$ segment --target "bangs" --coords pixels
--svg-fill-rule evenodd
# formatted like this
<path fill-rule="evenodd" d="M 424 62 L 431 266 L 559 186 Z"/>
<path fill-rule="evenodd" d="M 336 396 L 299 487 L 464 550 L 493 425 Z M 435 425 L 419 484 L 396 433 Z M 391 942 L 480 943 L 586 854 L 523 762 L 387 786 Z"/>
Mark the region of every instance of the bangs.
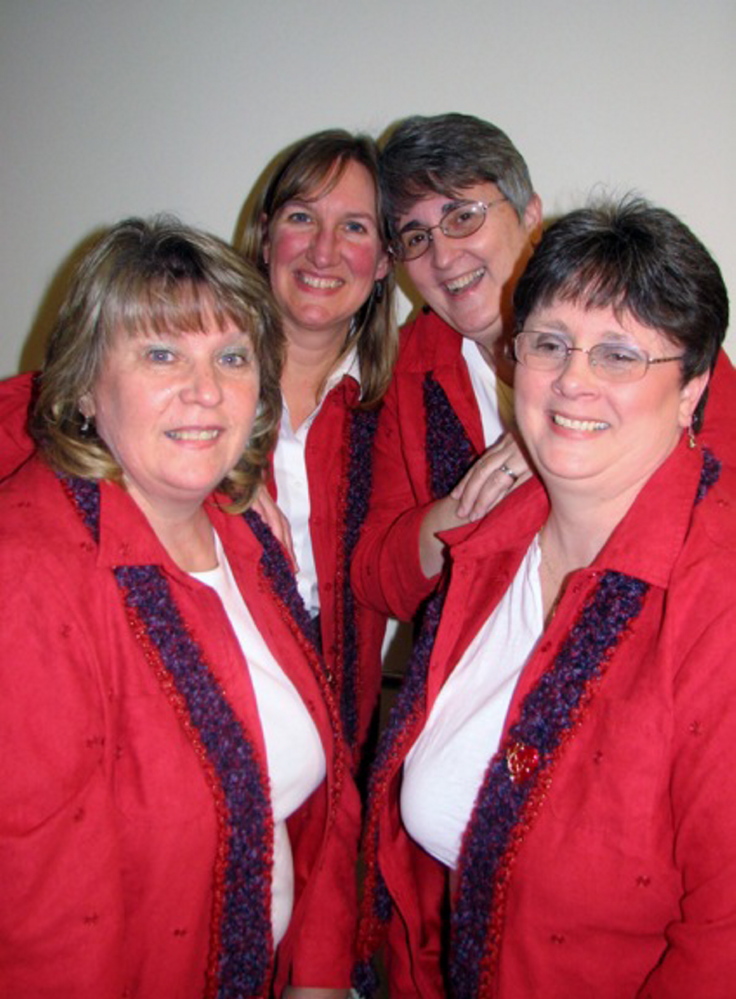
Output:
<path fill-rule="evenodd" d="M 250 332 L 253 326 L 253 317 L 225 302 L 206 284 L 190 280 L 183 283 L 168 275 L 151 280 L 133 280 L 128 287 L 111 302 L 105 310 L 104 321 L 106 340 L 117 330 L 123 329 L 130 337 L 156 335 L 179 335 L 189 333 L 208 333 L 214 325 L 222 331 L 229 322 L 241 327 L 243 332 Z"/>
<path fill-rule="evenodd" d="M 310 163 L 295 163 L 281 177 L 274 194 L 273 203 L 266 213 L 271 216 L 292 200 L 315 201 L 330 193 L 338 183 L 346 168 L 349 159 L 346 155 L 329 158 L 325 157 L 314 160 Z"/>
<path fill-rule="evenodd" d="M 423 170 L 406 178 L 399 189 L 388 192 L 392 221 L 395 225 L 400 216 L 409 214 L 417 202 L 434 194 L 443 196 L 450 200 L 457 200 L 461 192 L 479 184 L 489 182 L 477 176 L 477 172 L 471 175 L 470 171 L 456 172 L 449 176 L 446 172 L 441 175 L 433 170 Z"/>

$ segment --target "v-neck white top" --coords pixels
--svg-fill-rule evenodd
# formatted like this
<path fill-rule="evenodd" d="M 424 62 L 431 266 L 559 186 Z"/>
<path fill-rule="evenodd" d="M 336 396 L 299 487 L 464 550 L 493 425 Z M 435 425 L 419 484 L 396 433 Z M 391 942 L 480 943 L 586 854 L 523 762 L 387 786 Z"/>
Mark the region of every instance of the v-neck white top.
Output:
<path fill-rule="evenodd" d="M 272 925 L 275 946 L 281 940 L 288 926 L 293 906 L 294 888 L 293 861 L 286 820 L 326 778 L 326 763 L 324 751 L 317 728 L 297 689 L 273 656 L 257 627 L 235 581 L 219 537 L 215 534 L 216 551 L 218 566 L 212 570 L 190 574 L 217 592 L 243 652 L 254 692 L 265 744 L 274 824 L 274 859 L 272 881 Z"/>
<path fill-rule="evenodd" d="M 351 375 L 360 385 L 360 374 L 357 348 L 353 347 L 345 356 L 329 377 L 317 406 L 296 430 L 292 429 L 288 408 L 284 399 L 279 432 L 273 458 L 273 467 L 277 490 L 277 501 L 281 510 L 289 521 L 298 569 L 297 576 L 297 587 L 310 615 L 314 617 L 319 612 L 320 606 L 317 576 L 309 525 L 311 506 L 306 463 L 306 450 L 308 434 L 329 391 L 337 385 L 345 375 Z"/>
<path fill-rule="evenodd" d="M 450 868 L 456 868 L 462 838 L 489 763 L 498 748 L 509 705 L 521 671 L 543 631 L 544 620 L 539 568 L 541 558 L 538 542 L 535 538 L 506 594 L 482 626 L 437 695 L 424 728 L 405 760 L 401 796 L 401 814 L 407 831 L 426 851 Z"/>

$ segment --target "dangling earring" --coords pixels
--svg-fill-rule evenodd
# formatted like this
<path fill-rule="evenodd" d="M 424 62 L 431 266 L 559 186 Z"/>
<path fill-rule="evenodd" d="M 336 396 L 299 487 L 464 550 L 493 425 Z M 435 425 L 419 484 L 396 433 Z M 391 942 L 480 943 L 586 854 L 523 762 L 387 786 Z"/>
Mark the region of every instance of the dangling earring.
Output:
<path fill-rule="evenodd" d="M 82 422 L 79 429 L 80 436 L 85 437 L 91 436 L 93 429 L 92 423 L 90 417 L 82 413 Z"/>
<path fill-rule="evenodd" d="M 697 447 L 697 443 L 695 435 L 691 424 L 687 427 L 688 441 L 688 448 L 692 450 Z"/>
<path fill-rule="evenodd" d="M 383 297 L 384 291 L 384 283 L 382 279 L 380 279 L 375 282 L 373 290 L 373 296 L 376 303 L 381 302 Z"/>

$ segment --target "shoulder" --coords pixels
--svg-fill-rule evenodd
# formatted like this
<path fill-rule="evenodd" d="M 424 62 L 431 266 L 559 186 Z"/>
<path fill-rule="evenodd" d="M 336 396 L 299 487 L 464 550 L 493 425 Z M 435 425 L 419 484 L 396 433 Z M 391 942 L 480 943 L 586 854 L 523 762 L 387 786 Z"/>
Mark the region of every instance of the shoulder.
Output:
<path fill-rule="evenodd" d="M 28 414 L 33 395 L 34 373 L 25 373 L 0 382 L 0 478 L 11 474 L 34 451 L 34 444 L 27 432 Z"/>
<path fill-rule="evenodd" d="M 692 520 L 679 562 L 681 572 L 691 572 L 696 564 L 702 564 L 706 572 L 714 577 L 718 573 L 730 585 L 736 566 L 736 468 L 724 462 L 720 467 L 716 481 L 706 489 L 704 494 L 696 500 L 693 510 Z"/>
<path fill-rule="evenodd" d="M 461 355 L 462 337 L 438 316 L 433 312 L 424 310 L 402 328 L 400 336 L 400 349 L 396 367 L 396 373 L 423 373 L 443 364 L 455 364 Z"/>
<path fill-rule="evenodd" d="M 95 562 L 94 548 L 79 517 L 75 514 L 58 478 L 39 457 L 35 457 L 0 485 L 0 580 L 3 587 L 13 589 L 19 579 L 23 579 L 23 588 L 28 594 L 38 585 L 49 593 L 57 584 L 62 592 L 68 592 L 68 581 L 75 577 L 82 565 L 92 568 Z"/>
<path fill-rule="evenodd" d="M 736 370 L 725 351 L 721 350 L 708 390 L 708 396 L 705 408 L 703 428 L 699 436 L 704 445 L 710 448 L 724 464 L 736 469 L 736 435 L 734 431 L 736 424 Z"/>

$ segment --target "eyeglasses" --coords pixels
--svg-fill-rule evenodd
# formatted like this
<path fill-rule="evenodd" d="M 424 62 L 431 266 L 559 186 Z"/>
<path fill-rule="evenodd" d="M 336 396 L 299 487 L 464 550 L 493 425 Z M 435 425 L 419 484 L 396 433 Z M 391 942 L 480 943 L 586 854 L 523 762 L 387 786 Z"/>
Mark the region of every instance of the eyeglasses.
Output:
<path fill-rule="evenodd" d="M 540 371 L 558 371 L 564 367 L 572 353 L 577 351 L 587 355 L 589 365 L 601 379 L 613 382 L 630 382 L 642 379 L 651 365 L 682 360 L 683 355 L 659 358 L 651 358 L 638 348 L 618 343 L 599 343 L 590 348 L 583 348 L 570 345 L 564 337 L 556 333 L 543 331 L 525 330 L 517 334 L 513 342 L 514 355 L 517 361 L 530 369 Z"/>
<path fill-rule="evenodd" d="M 483 225 L 489 208 L 507 201 L 507 197 L 501 197 L 486 203 L 479 201 L 462 203 L 448 208 L 442 215 L 437 225 L 425 227 L 413 224 L 401 231 L 392 244 L 393 253 L 400 260 L 405 261 L 417 259 L 425 253 L 433 240 L 432 231 L 438 229 L 449 238 L 460 239 L 471 235 Z"/>

